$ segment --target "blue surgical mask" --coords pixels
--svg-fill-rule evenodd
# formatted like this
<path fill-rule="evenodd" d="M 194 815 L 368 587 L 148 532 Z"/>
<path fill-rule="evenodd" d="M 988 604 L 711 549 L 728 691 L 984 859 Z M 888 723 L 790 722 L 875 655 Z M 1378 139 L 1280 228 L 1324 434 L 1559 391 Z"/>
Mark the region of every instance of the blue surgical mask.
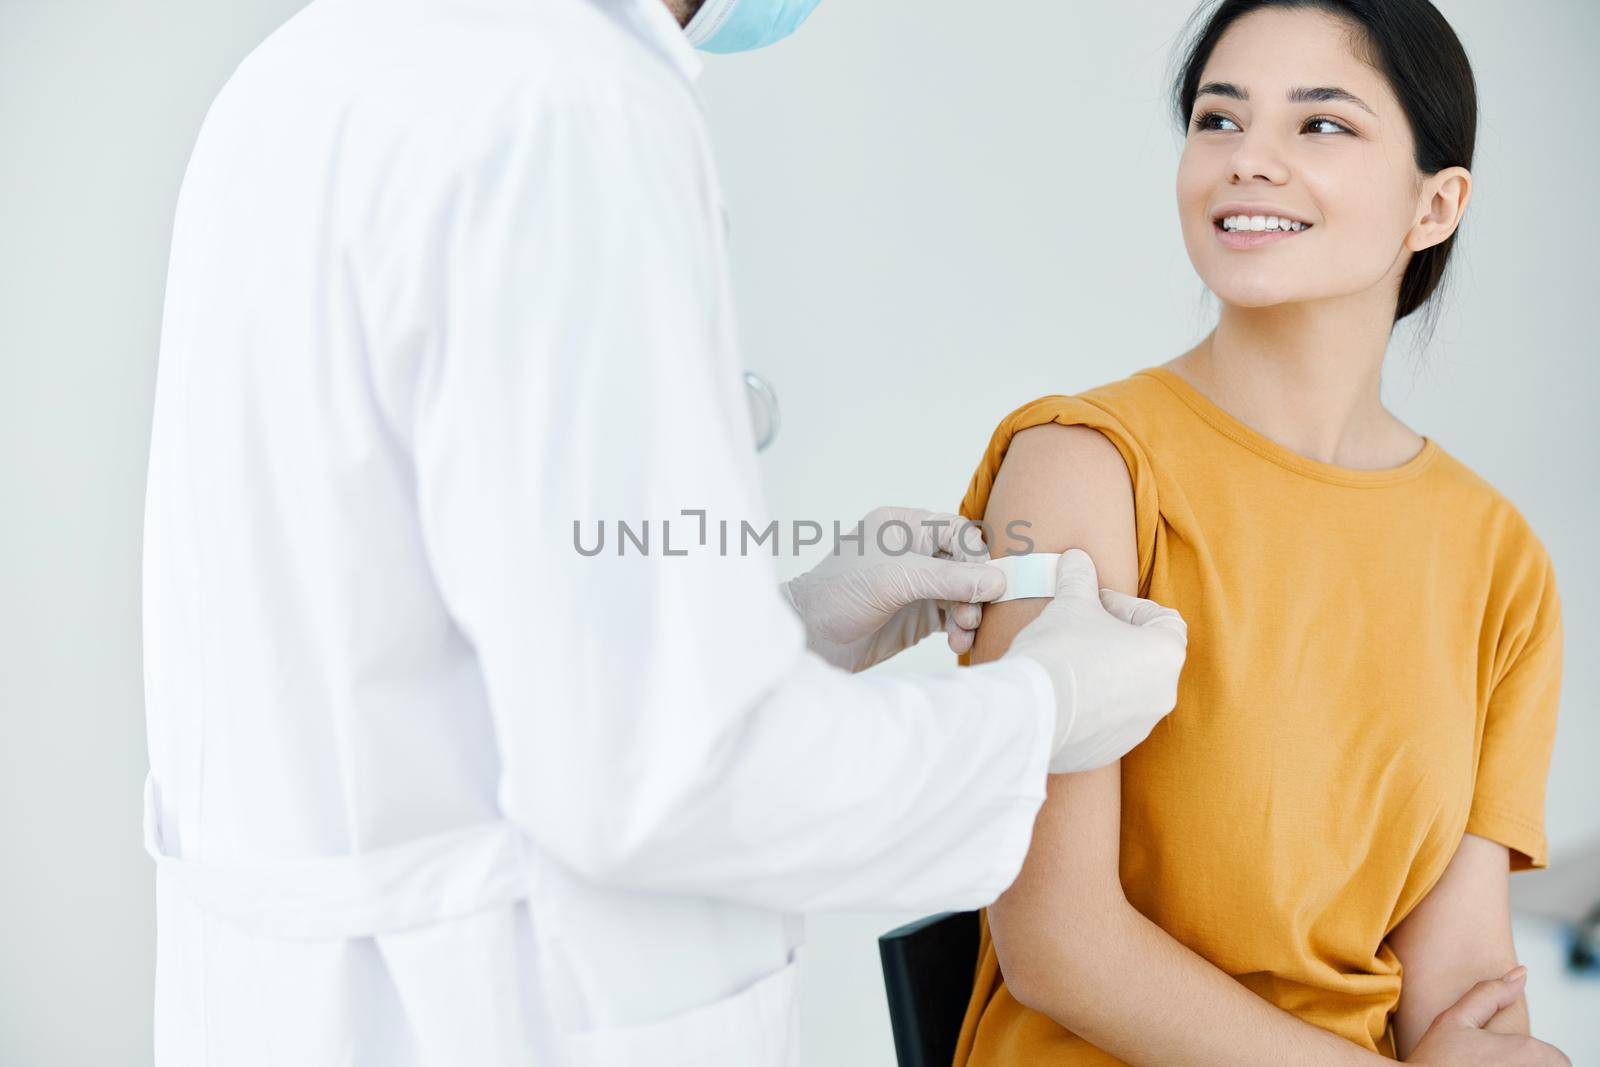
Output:
<path fill-rule="evenodd" d="M 700 50 L 716 53 L 728 53 L 752 50 L 775 43 L 793 33 L 818 4 L 819 0 L 706 0 L 684 29 L 691 43 Z"/>

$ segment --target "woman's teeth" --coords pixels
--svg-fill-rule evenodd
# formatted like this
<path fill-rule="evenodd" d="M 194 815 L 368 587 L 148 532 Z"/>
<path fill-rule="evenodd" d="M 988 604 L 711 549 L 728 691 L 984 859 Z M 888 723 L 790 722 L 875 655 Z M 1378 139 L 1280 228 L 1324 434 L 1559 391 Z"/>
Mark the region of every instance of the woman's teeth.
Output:
<path fill-rule="evenodd" d="M 1294 220 L 1281 218 L 1277 216 L 1256 216 L 1236 215 L 1223 218 L 1220 224 L 1222 229 L 1229 232 L 1246 231 L 1278 231 L 1282 230 L 1298 232 L 1308 228 L 1308 224 Z"/>

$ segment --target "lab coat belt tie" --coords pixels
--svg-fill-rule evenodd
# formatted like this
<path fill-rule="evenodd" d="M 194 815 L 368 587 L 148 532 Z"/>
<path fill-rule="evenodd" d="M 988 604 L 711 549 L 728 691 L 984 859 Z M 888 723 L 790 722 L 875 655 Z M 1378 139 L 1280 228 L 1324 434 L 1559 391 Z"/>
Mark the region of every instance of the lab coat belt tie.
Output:
<path fill-rule="evenodd" d="M 161 838 L 159 790 L 152 774 L 145 781 L 143 823 L 145 847 L 160 872 L 208 913 L 232 921 L 259 935 L 289 940 L 347 939 L 372 936 L 428 924 L 517 901 L 530 894 L 538 871 L 521 830 L 503 818 L 355 854 L 239 866 L 204 863 L 169 854 Z"/>

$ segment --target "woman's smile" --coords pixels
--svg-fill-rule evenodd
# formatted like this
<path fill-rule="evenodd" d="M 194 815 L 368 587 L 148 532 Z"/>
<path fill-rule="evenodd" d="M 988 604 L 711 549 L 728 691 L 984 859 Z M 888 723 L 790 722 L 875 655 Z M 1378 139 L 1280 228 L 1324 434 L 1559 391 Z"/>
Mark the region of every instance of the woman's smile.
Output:
<path fill-rule="evenodd" d="M 1311 224 L 1272 215 L 1246 215 L 1240 214 L 1220 217 L 1214 220 L 1213 227 L 1218 243 L 1227 249 L 1248 250 L 1283 242 L 1306 232 L 1311 228 Z"/>

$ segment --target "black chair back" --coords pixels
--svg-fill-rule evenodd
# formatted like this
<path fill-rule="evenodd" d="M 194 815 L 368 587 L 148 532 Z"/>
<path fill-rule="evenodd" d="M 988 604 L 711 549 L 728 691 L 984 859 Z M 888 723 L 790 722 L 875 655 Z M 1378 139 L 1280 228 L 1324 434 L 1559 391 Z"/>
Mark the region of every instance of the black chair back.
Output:
<path fill-rule="evenodd" d="M 973 986 L 978 961 L 979 927 L 977 911 L 936 914 L 892 930 L 878 938 L 898 1065 L 902 1067 L 950 1067 Z"/>

